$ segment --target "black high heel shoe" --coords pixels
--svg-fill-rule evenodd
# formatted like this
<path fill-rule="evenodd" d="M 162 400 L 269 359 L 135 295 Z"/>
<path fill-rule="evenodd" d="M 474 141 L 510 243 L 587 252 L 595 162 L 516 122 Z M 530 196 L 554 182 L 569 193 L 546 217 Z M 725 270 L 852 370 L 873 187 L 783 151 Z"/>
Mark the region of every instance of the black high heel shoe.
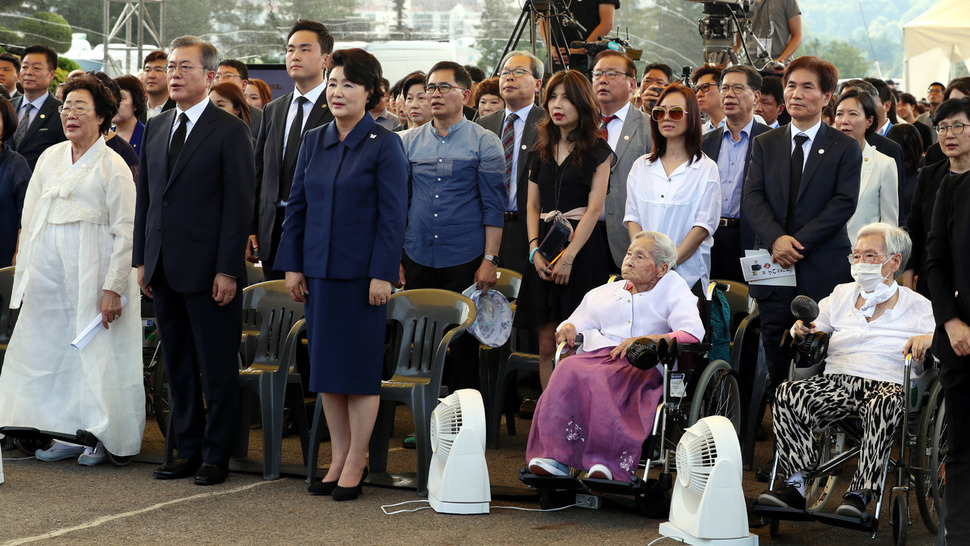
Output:
<path fill-rule="evenodd" d="M 334 501 L 345 501 L 357 499 L 362 493 L 362 483 L 368 475 L 368 468 L 365 467 L 360 480 L 356 486 L 350 487 L 342 487 L 337 485 L 332 489 L 331 496 Z"/>
<path fill-rule="evenodd" d="M 311 495 L 324 496 L 330 495 L 337 486 L 338 480 L 332 481 L 318 481 L 308 486 L 307 490 Z"/>

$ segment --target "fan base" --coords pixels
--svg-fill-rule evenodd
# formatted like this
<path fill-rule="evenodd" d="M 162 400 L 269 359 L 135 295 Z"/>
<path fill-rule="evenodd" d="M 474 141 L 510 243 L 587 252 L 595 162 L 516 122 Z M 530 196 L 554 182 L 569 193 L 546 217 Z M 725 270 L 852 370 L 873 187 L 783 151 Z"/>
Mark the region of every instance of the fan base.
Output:
<path fill-rule="evenodd" d="M 660 523 L 659 532 L 666 537 L 672 538 L 688 544 L 699 545 L 719 545 L 756 546 L 760 543 L 757 535 L 749 534 L 745 537 L 729 539 L 708 539 L 696 537 L 689 534 L 669 522 Z"/>
<path fill-rule="evenodd" d="M 490 502 L 451 502 L 439 500 L 429 493 L 428 501 L 432 508 L 438 513 L 457 514 L 489 514 Z"/>

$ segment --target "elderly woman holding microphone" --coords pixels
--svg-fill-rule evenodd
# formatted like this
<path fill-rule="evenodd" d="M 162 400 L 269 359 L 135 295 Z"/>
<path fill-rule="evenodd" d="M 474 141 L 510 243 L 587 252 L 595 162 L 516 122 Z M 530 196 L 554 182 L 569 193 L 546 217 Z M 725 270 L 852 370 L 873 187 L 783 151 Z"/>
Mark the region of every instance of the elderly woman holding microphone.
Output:
<path fill-rule="evenodd" d="M 118 107 L 110 91 L 95 77 L 85 75 L 71 79 L 64 88 L 65 102 L 59 109 L 67 141 L 50 147 L 40 156 L 29 184 L 24 203 L 11 307 L 23 306 L 0 373 L 0 426 L 29 427 L 68 436 L 84 430 L 100 440 L 95 448 L 56 441 L 51 448 L 35 452 L 38 459 L 48 461 L 76 458 L 82 466 L 103 463 L 106 451 L 117 456 L 133 456 L 140 451 L 145 419 L 145 407 L 141 360 L 140 317 L 137 311 L 138 289 L 131 265 L 135 188 L 130 170 L 120 156 L 108 148 L 103 137 Z M 104 329 L 79 351 L 70 344 L 100 311 Z M 137 305 L 124 307 L 125 299 Z"/>
<path fill-rule="evenodd" d="M 310 494 L 331 496 L 338 501 L 356 499 L 361 493 L 361 484 L 366 475 L 366 452 L 378 411 L 387 307 L 392 282 L 397 282 L 404 235 L 407 201 L 407 159 L 399 136 L 376 124 L 369 112 L 380 100 L 382 68 L 374 56 L 358 48 L 334 52 L 327 82 L 327 101 L 335 121 L 307 133 L 302 144 L 283 226 L 283 234 L 274 269 L 286 272 L 286 287 L 293 301 L 305 302 L 311 366 L 310 389 L 321 393 L 331 439 L 332 461 L 323 481 L 309 485 Z"/>

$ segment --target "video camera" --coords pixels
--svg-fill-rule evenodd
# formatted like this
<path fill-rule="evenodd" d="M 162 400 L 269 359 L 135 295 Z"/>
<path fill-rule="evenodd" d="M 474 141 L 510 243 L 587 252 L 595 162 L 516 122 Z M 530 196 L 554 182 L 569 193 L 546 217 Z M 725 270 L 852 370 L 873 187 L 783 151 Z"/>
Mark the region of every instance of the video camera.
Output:
<path fill-rule="evenodd" d="M 740 45 L 744 54 L 744 61 L 760 72 L 778 67 L 770 53 L 770 28 L 767 36 L 755 36 L 752 27 L 754 22 L 751 17 L 752 0 L 684 0 L 703 4 L 703 17 L 698 20 L 698 31 L 704 43 L 704 58 L 708 65 L 722 66 L 728 64 L 741 64 L 735 46 Z"/>

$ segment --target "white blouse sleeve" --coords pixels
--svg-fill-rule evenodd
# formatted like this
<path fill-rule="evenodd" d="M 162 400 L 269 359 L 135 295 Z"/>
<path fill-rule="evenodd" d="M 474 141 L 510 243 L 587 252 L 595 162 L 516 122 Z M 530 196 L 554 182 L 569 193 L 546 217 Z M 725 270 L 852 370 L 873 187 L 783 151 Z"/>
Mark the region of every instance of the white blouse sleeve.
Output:
<path fill-rule="evenodd" d="M 703 155 L 702 160 L 705 164 L 697 171 L 703 178 L 704 191 L 694 220 L 694 225 L 706 229 L 709 235 L 713 235 L 719 224 L 721 209 L 720 181 L 716 163 Z"/>
<path fill-rule="evenodd" d="M 625 226 L 627 222 L 635 222 L 643 228 L 644 224 L 639 211 L 639 201 L 637 197 L 637 189 L 640 184 L 644 184 L 649 174 L 648 164 L 645 158 L 641 157 L 634 162 L 627 179 L 627 194 L 623 222 Z"/>

